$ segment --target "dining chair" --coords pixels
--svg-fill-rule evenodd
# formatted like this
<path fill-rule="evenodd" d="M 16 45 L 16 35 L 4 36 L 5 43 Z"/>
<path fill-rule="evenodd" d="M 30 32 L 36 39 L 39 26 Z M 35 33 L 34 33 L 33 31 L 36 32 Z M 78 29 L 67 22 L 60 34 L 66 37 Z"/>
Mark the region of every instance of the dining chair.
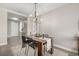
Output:
<path fill-rule="evenodd" d="M 29 47 L 33 48 L 34 50 L 34 57 L 36 53 L 37 44 L 38 43 L 31 38 L 29 37 L 22 36 L 22 48 L 26 47 L 24 48 L 27 48 L 25 50 L 25 54 L 28 55 Z"/>

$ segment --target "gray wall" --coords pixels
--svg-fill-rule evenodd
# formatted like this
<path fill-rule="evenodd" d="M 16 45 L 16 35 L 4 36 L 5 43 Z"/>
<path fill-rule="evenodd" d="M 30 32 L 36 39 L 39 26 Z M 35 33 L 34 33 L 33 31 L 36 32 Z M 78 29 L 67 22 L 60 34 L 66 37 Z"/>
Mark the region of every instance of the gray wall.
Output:
<path fill-rule="evenodd" d="M 75 50 L 73 49 L 76 49 L 76 40 L 74 38 L 75 36 L 78 32 L 78 26 L 79 12 L 79 4 L 69 4 L 64 6 L 51 11 L 51 12 L 48 13 L 42 16 L 40 20 L 41 20 L 40 29 L 40 33 L 46 33 L 53 37 L 54 37 L 54 44 L 65 48 L 71 49 Z"/>
<path fill-rule="evenodd" d="M 7 44 L 7 11 L 5 9 L 1 8 L 0 9 L 0 45 L 4 45 Z"/>

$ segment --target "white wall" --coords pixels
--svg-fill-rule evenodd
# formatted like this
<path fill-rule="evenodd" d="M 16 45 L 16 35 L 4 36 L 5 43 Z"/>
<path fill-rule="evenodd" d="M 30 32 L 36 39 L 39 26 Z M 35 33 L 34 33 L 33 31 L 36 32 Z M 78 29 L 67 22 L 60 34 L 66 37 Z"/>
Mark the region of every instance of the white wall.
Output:
<path fill-rule="evenodd" d="M 8 44 L 7 43 L 7 11 L 5 9 L 1 8 L 0 9 L 0 45 Z"/>
<path fill-rule="evenodd" d="M 36 33 L 36 29 L 35 22 L 34 20 L 36 20 L 31 17 L 28 17 L 27 22 L 27 34 L 28 36 L 32 34 L 35 34 Z"/>
<path fill-rule="evenodd" d="M 68 4 L 68 5 L 58 8 L 42 16 L 40 20 L 41 20 L 40 29 L 40 33 L 46 33 L 53 37 L 54 37 L 54 44 L 59 45 L 59 46 L 74 50 L 75 48 L 76 50 L 76 40 L 74 38 L 76 34 L 78 31 L 78 26 L 79 12 L 79 4 Z"/>
<path fill-rule="evenodd" d="M 26 36 L 27 36 L 27 21 L 23 21 L 22 23 L 23 23 L 22 29 L 22 33 L 25 33 L 21 35 Z"/>
<path fill-rule="evenodd" d="M 29 19 L 28 17 L 27 22 L 27 35 L 30 36 L 30 32 L 32 32 L 32 28 L 34 28 L 32 26 L 33 22 L 30 17 Z"/>

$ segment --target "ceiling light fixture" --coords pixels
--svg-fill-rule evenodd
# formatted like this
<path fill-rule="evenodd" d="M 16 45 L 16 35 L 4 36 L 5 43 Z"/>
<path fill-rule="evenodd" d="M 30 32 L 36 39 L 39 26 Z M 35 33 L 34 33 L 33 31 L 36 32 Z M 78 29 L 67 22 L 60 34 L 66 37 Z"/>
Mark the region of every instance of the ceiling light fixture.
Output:
<path fill-rule="evenodd" d="M 30 14 L 29 17 L 32 17 L 34 15 Z"/>
<path fill-rule="evenodd" d="M 18 18 L 14 17 L 10 18 L 13 20 L 18 20 Z"/>
<path fill-rule="evenodd" d="M 37 14 L 37 3 L 33 3 L 35 4 L 35 9 L 34 16 L 36 27 L 36 34 L 37 32 L 38 27 L 37 26 L 38 22 L 36 21 L 38 21 Z"/>

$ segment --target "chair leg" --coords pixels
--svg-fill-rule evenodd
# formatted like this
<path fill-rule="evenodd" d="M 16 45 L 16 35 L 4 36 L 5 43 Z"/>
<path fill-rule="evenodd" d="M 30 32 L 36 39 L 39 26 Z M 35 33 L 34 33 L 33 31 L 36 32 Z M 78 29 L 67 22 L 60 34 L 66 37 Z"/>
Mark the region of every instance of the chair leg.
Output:
<path fill-rule="evenodd" d="M 19 56 L 21 54 L 22 48 L 21 46 L 21 49 L 19 53 L 16 55 Z"/>
<path fill-rule="evenodd" d="M 44 55 L 46 55 L 47 49 L 46 45 L 47 47 L 47 43 L 45 46 L 44 44 Z"/>
<path fill-rule="evenodd" d="M 44 46 L 44 56 L 45 54 L 45 44 Z"/>
<path fill-rule="evenodd" d="M 25 50 L 25 54 L 26 56 L 27 46 L 26 44 Z"/>
<path fill-rule="evenodd" d="M 36 48 L 34 51 L 34 57 L 36 54 Z"/>
<path fill-rule="evenodd" d="M 28 57 L 29 46 L 28 44 L 27 47 L 25 50 L 25 53 Z M 26 51 L 26 49 L 27 49 L 27 50 Z"/>

